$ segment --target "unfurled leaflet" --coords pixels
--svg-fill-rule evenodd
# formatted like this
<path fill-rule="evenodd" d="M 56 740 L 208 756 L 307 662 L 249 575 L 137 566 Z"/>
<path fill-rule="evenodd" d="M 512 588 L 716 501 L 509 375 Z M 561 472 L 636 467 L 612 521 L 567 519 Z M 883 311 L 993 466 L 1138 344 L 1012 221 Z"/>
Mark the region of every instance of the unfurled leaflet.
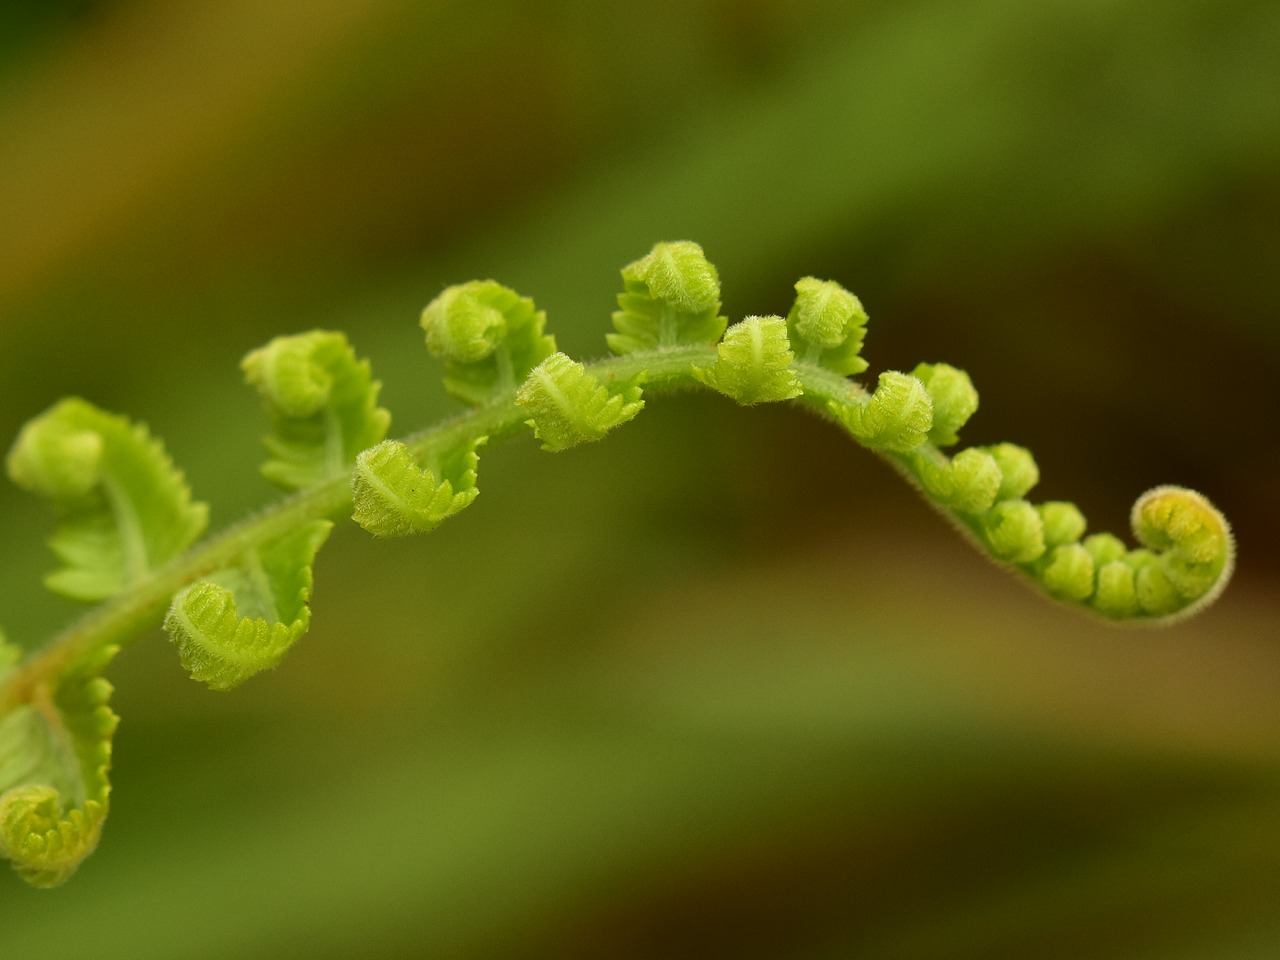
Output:
<path fill-rule="evenodd" d="M 794 358 L 788 340 L 786 322 L 779 316 L 752 316 L 728 328 L 722 341 L 718 346 L 716 363 L 709 367 L 694 367 L 692 373 L 697 380 L 744 405 L 785 400 L 801 395 L 802 390 L 794 369 Z"/>
<path fill-rule="evenodd" d="M 47 888 L 62 884 L 96 847 L 108 808 L 111 741 L 118 719 L 108 705 L 112 687 L 100 674 L 118 648 L 111 646 L 102 649 L 58 678 L 57 686 L 36 686 L 29 702 L 18 705 L 0 717 L 0 855 L 10 860 L 16 871 L 31 885 Z M 0 689 L 7 673 L 15 669 L 16 650 L 0 641 L 0 673 Z"/>
<path fill-rule="evenodd" d="M 64 567 L 46 576 L 45 583 L 52 591 L 77 600 L 99 601 L 117 594 L 177 556 L 198 538 L 207 523 L 207 506 L 192 502 L 189 488 L 159 442 L 142 426 L 101 410 L 84 400 L 73 398 L 63 400 L 24 426 L 7 458 L 8 473 L 16 484 L 50 499 L 60 516 L 60 524 L 48 543 Z"/>
<path fill-rule="evenodd" d="M 373 380 L 368 362 L 358 359 L 342 333 L 313 330 L 302 334 L 278 337 L 247 355 L 241 363 L 246 380 L 261 395 L 274 432 L 263 440 L 271 457 L 261 468 L 264 477 L 283 488 L 295 491 L 349 471 L 358 452 L 384 439 L 390 424 L 390 413 L 376 405 L 380 384 Z"/>
<path fill-rule="evenodd" d="M 445 362 L 446 372 L 444 384 L 449 394 L 469 405 L 483 406 L 508 397 L 525 379 L 530 371 L 556 350 L 554 337 L 544 333 L 546 314 L 536 309 L 533 301 L 498 283 L 489 280 L 470 282 L 448 287 L 424 309 L 420 321 L 430 353 Z"/>
<path fill-rule="evenodd" d="M 584 443 L 599 440 L 611 429 L 635 417 L 644 406 L 638 381 L 630 380 L 621 384 L 603 384 L 580 363 L 573 361 L 563 353 L 556 353 L 535 368 L 517 393 L 516 402 L 531 416 L 527 422 L 547 451 L 559 451 Z"/>
<path fill-rule="evenodd" d="M 358 457 L 352 483 L 355 522 L 369 532 L 382 537 L 401 536 L 428 531 L 469 505 L 478 494 L 476 483 L 478 461 L 477 448 L 488 439 L 482 437 L 462 445 L 440 460 L 435 469 L 420 468 L 408 446 L 398 441 L 386 441 L 361 453 Z"/>
<path fill-rule="evenodd" d="M 947 364 L 932 364 L 920 363 L 913 370 L 911 374 L 922 382 L 931 399 L 932 411 L 932 425 L 927 439 L 938 447 L 952 446 L 959 441 L 958 432 L 978 409 L 978 394 L 967 373 Z"/>
<path fill-rule="evenodd" d="M 925 442 L 932 424 L 931 398 L 919 379 L 896 371 L 887 371 L 879 375 L 877 389 L 866 402 L 851 401 L 845 404 L 831 403 L 830 410 L 858 441 L 871 449 L 895 452 L 908 452 Z"/>
<path fill-rule="evenodd" d="M 859 299 L 836 282 L 819 280 L 813 277 L 804 277 L 795 284 L 797 296 L 787 318 L 787 326 L 793 350 L 801 361 L 819 365 L 843 377 L 863 372 L 868 366 L 861 356 L 868 316 Z"/>
<path fill-rule="evenodd" d="M 685 241 L 656 243 L 649 254 L 623 268 L 624 291 L 617 298 L 619 309 L 612 318 L 616 332 L 605 336 L 609 349 L 617 355 L 692 344 L 716 345 L 726 330 L 728 320 L 720 315 L 720 286 L 718 274 L 697 243 Z"/>
<path fill-rule="evenodd" d="M 329 520 L 316 520 L 246 553 L 238 567 L 224 569 L 176 594 L 163 625 L 178 648 L 183 665 L 194 678 L 217 690 L 228 690 L 259 672 L 276 666 L 290 647 L 307 631 L 310 619 L 309 600 L 313 583 L 311 563 L 333 526 Z"/>

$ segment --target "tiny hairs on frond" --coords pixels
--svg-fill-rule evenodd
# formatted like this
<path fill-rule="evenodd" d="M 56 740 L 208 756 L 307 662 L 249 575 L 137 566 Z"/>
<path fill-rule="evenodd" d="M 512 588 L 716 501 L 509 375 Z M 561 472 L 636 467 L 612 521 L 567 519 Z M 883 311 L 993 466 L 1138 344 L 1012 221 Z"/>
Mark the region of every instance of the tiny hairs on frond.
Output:
<path fill-rule="evenodd" d="M 311 563 L 333 526 L 329 520 L 314 520 L 245 554 L 237 567 L 226 568 L 176 594 L 163 625 L 178 649 L 182 663 L 192 677 L 217 690 L 228 690 L 257 673 L 276 666 L 291 646 L 307 631 L 310 621 L 309 601 L 313 583 Z"/>
<path fill-rule="evenodd" d="M 17 873 L 33 886 L 47 888 L 62 884 L 96 847 L 109 806 L 111 743 L 118 719 L 107 704 L 113 688 L 100 674 L 119 648 L 111 646 L 98 651 L 60 677 L 57 688 L 37 687 L 28 701 L 0 716 L 0 855 L 10 860 Z M 0 688 L 7 671 L 0 666 Z"/>
<path fill-rule="evenodd" d="M 1140 546 L 1129 550 L 1118 537 L 1104 533 L 1083 537 L 1088 523 L 1075 505 L 1065 501 L 1052 501 L 1034 506 L 1021 499 L 1002 500 L 981 518 L 981 531 L 993 553 L 1031 575 L 1055 598 L 1082 604 L 1107 618 L 1142 623 L 1167 623 L 1187 617 L 1212 602 L 1229 581 L 1234 564 L 1234 544 L 1226 518 L 1199 493 L 1183 488 L 1165 485 L 1140 496 L 1133 509 L 1133 527 Z"/>
<path fill-rule="evenodd" d="M 1193 490 L 1175 486 L 1161 486 L 1147 492 L 1135 502 L 1132 512 L 1132 526 L 1138 541 L 1153 554 L 1151 558 L 1136 565 L 1135 586 L 1138 601 L 1144 611 L 1154 616 L 1181 618 L 1196 612 L 1216 599 L 1232 575 L 1235 555 L 1234 539 L 1226 518 L 1204 496 Z"/>
<path fill-rule="evenodd" d="M 958 432 L 977 410 L 979 402 L 978 394 L 966 372 L 946 364 L 932 364 L 920 363 L 911 373 L 922 382 L 931 399 L 933 421 L 929 434 L 929 440 L 938 447 L 952 446 L 959 441 Z"/>
<path fill-rule="evenodd" d="M 611 317 L 616 332 L 605 336 L 612 353 L 623 355 L 639 351 L 695 344 L 715 345 L 726 331 L 727 319 L 720 315 L 720 286 L 718 274 L 697 243 L 686 241 L 656 243 L 650 253 L 623 268 L 624 291 L 617 297 L 619 308 Z"/>
<path fill-rule="evenodd" d="M 868 316 L 859 299 L 836 282 L 819 280 L 813 277 L 805 277 L 795 283 L 797 295 L 786 321 L 793 349 L 801 361 L 819 365 L 843 377 L 863 372 L 868 367 L 861 355 Z"/>
<path fill-rule="evenodd" d="M 440 458 L 435 470 L 420 467 L 409 448 L 401 441 L 386 441 L 361 453 L 357 460 L 352 482 L 354 521 L 368 532 L 381 537 L 402 536 L 430 531 L 445 519 L 459 512 L 471 503 L 479 493 L 476 484 L 478 460 L 477 448 L 487 441 L 487 436 L 463 444 L 448 456 Z"/>
<path fill-rule="evenodd" d="M 870 449 L 906 453 L 924 443 L 932 426 L 932 411 L 930 397 L 921 381 L 914 377 L 897 371 L 886 371 L 879 375 L 877 388 L 868 400 L 856 398 L 845 404 L 832 402 L 830 409 L 856 440 Z"/>
<path fill-rule="evenodd" d="M 545 333 L 545 312 L 537 310 L 533 301 L 491 280 L 449 286 L 423 310 L 420 321 L 430 353 L 443 361 L 446 368 L 445 389 L 455 398 L 470 405 L 481 406 L 506 398 L 524 381 L 530 371 L 556 350 L 554 337 Z"/>
<path fill-rule="evenodd" d="M 1035 506 L 1026 500 L 1014 499 L 999 502 L 982 516 L 982 528 L 987 546 L 996 557 L 1011 564 L 1027 564 L 1039 558 L 1045 550 L 1043 521 Z"/>
<path fill-rule="evenodd" d="M 1076 505 L 1065 501 L 1048 501 L 1037 506 L 1041 516 L 1046 544 L 1051 547 L 1073 544 L 1081 540 L 1087 528 L 1087 521 Z"/>
<path fill-rule="evenodd" d="M 752 316 L 728 328 L 717 350 L 716 363 L 709 367 L 694 367 L 692 373 L 696 379 L 743 405 L 786 400 L 800 395 L 802 390 L 794 368 L 794 359 L 788 339 L 785 320 L 778 316 Z"/>
<path fill-rule="evenodd" d="M 390 424 L 390 413 L 376 405 L 380 384 L 372 379 L 369 362 L 358 359 L 343 333 L 312 331 L 278 338 L 245 356 L 241 366 L 247 381 L 261 396 L 274 432 L 263 440 L 271 457 L 261 468 L 263 476 L 284 489 L 300 489 L 348 472 L 358 452 L 384 439 Z"/>
<path fill-rule="evenodd" d="M 611 429 L 635 417 L 644 406 L 639 384 L 633 381 L 617 384 L 603 384 L 580 363 L 561 353 L 556 353 L 533 370 L 516 395 L 517 403 L 532 417 L 527 422 L 547 451 L 559 451 L 587 442 L 599 440 Z"/>
<path fill-rule="evenodd" d="M 48 543 L 64 567 L 46 576 L 45 585 L 59 594 L 82 601 L 100 601 L 115 595 L 176 557 L 199 537 L 207 523 L 207 506 L 193 501 L 183 474 L 176 469 L 163 447 L 143 426 L 102 410 L 79 398 L 65 399 L 23 427 L 6 460 L 9 474 L 16 484 L 51 500 L 61 519 Z"/>
<path fill-rule="evenodd" d="M 920 447 L 911 456 L 910 464 L 925 492 L 938 503 L 961 514 L 978 515 L 986 512 L 994 504 L 1000 488 L 1001 474 L 995 459 L 987 452 L 974 448 L 965 449 L 950 459 L 934 448 Z"/>
<path fill-rule="evenodd" d="M 1038 466 L 1031 452 L 1020 446 L 1008 442 L 982 448 L 986 452 L 996 461 L 1001 473 L 1001 482 L 998 494 L 999 500 L 1022 498 L 1039 483 L 1040 475 Z"/>
<path fill-rule="evenodd" d="M 966 374 L 944 364 L 920 364 L 912 372 L 929 394 L 934 419 L 926 443 L 894 457 L 895 464 L 997 560 L 1019 569 L 1057 600 L 1080 605 L 1110 619 L 1141 623 L 1168 623 L 1203 608 L 1219 594 L 1231 575 L 1235 551 L 1226 519 L 1200 494 L 1178 487 L 1159 487 L 1142 496 L 1133 508 L 1132 524 L 1140 546 L 1130 551 L 1119 538 L 1103 532 L 1086 537 L 1087 521 L 1077 506 L 1065 500 L 1034 504 L 1024 498 L 1041 480 L 1035 459 L 1025 448 L 1009 443 L 965 449 L 949 458 L 937 448 L 958 442 L 958 431 L 977 409 L 977 393 Z M 853 431 L 856 407 L 832 406 Z"/>

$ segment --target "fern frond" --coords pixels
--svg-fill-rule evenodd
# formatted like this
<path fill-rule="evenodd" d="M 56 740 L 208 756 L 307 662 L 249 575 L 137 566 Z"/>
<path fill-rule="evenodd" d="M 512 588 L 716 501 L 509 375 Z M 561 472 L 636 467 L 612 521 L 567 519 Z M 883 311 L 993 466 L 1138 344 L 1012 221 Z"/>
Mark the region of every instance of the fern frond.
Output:
<path fill-rule="evenodd" d="M 108 809 L 111 742 L 118 720 L 108 705 L 112 687 L 100 674 L 119 648 L 107 646 L 59 679 L 55 691 L 44 685 L 36 690 L 31 701 L 0 716 L 0 852 L 26 881 L 37 887 L 54 887 L 64 882 L 96 847 Z M 6 672 L 0 668 L 0 685 Z"/>
<path fill-rule="evenodd" d="M 1080 602 L 1087 600 L 1096 590 L 1094 563 L 1087 550 L 1077 542 L 1047 548 L 1047 552 L 1040 559 L 1037 570 L 1038 578 L 1050 595 L 1062 600 Z"/>
<path fill-rule="evenodd" d="M 937 505 L 950 513 L 995 558 L 1026 573 L 1056 599 L 1081 605 L 1111 619 L 1160 624 L 1185 617 L 1211 603 L 1229 580 L 1234 562 L 1234 544 L 1225 518 L 1200 494 L 1178 487 L 1161 487 L 1147 493 L 1133 506 L 1132 523 L 1140 548 L 1129 550 L 1120 539 L 1106 532 L 1085 537 L 1088 522 L 1077 507 L 1066 500 L 1031 504 L 1025 497 L 1041 478 L 1033 455 L 1018 445 L 1004 443 L 965 449 L 949 459 L 936 446 L 925 444 L 897 458 L 897 463 Z M 941 391 L 937 365 L 932 367 L 931 392 L 938 392 L 945 410 L 947 392 L 958 399 L 955 408 L 963 412 L 977 405 L 967 398 L 972 388 L 966 376 Z M 943 413 L 951 419 L 942 436 L 951 439 L 965 417 Z"/>
<path fill-rule="evenodd" d="M 717 348 L 717 359 L 712 367 L 693 367 L 693 376 L 699 381 L 744 405 L 785 400 L 799 396 L 802 392 L 794 367 L 794 357 L 788 340 L 786 322 L 779 316 L 752 316 L 728 328 L 723 339 Z"/>
<path fill-rule="evenodd" d="M 727 326 L 727 319 L 719 315 L 720 287 L 718 274 L 697 243 L 682 241 L 655 244 L 649 254 L 623 268 L 624 291 L 617 298 L 620 309 L 613 314 L 612 321 L 617 332 L 605 336 L 612 353 L 623 355 L 644 350 L 661 349 L 693 344 L 713 345 L 720 340 Z"/>
<path fill-rule="evenodd" d="M 980 448 L 992 456 L 1001 471 L 1001 482 L 998 494 L 999 500 L 1022 498 L 1039 483 L 1040 475 L 1038 466 L 1031 452 L 1018 445 L 1007 442 Z"/>
<path fill-rule="evenodd" d="M 981 527 L 986 544 L 994 556 L 1011 564 L 1028 564 L 1038 559 L 1045 551 L 1043 521 L 1035 506 L 1026 500 L 1016 499 L 1001 501 L 981 516 Z"/>
<path fill-rule="evenodd" d="M 507 396 L 519 386 L 533 369 L 556 350 L 554 337 L 544 333 L 546 314 L 536 309 L 533 301 L 500 284 L 490 281 L 475 281 L 448 287 L 424 309 L 420 321 L 429 351 L 444 362 L 446 367 L 445 388 L 451 395 L 467 404 L 482 406 Z"/>
<path fill-rule="evenodd" d="M 639 385 L 634 380 L 615 386 L 607 386 L 585 370 L 583 364 L 573 361 L 563 353 L 556 353 L 535 368 L 517 393 L 516 402 L 532 417 L 527 422 L 548 451 L 559 451 L 583 443 L 599 440 L 611 429 L 633 418 L 644 406 Z"/>
<path fill-rule="evenodd" d="M 1139 603 L 1145 611 L 1157 616 L 1185 617 L 1215 600 L 1230 576 L 1234 565 L 1234 540 L 1227 520 L 1204 496 L 1193 490 L 1172 486 L 1162 486 L 1147 492 L 1135 502 L 1132 512 L 1132 526 L 1138 541 L 1154 553 L 1150 560 L 1144 559 L 1136 564 L 1135 587 Z"/>
<path fill-rule="evenodd" d="M 930 396 L 932 411 L 932 424 L 928 436 L 930 442 L 939 447 L 951 446 L 959 442 L 958 431 L 976 413 L 979 403 L 978 394 L 966 372 L 946 364 L 934 364 L 920 363 L 913 369 L 911 375 L 919 379 Z"/>
<path fill-rule="evenodd" d="M 1116 620 L 1162 624 L 1202 609 L 1222 592 L 1234 566 L 1234 544 L 1226 520 L 1202 495 L 1179 487 L 1157 487 L 1133 506 L 1134 550 L 1109 533 L 1087 534 L 1087 519 L 1071 502 L 1027 500 L 1041 475 L 1030 452 L 1009 442 L 946 453 L 978 406 L 978 394 L 966 372 L 940 363 L 881 373 L 874 394 L 847 378 L 867 366 L 860 355 L 868 316 L 857 298 L 834 282 L 803 278 L 787 318 L 751 316 L 726 331 L 717 273 L 696 243 L 661 243 L 623 270 L 624 288 L 608 342 L 616 356 L 585 366 L 558 352 L 533 302 L 490 280 L 449 287 L 423 311 L 427 347 L 445 362 L 448 391 L 478 408 L 398 441 L 385 440 L 390 415 L 377 405 L 378 386 L 341 334 L 319 331 L 278 338 L 244 358 L 244 372 L 263 397 L 274 427 L 264 474 L 296 493 L 222 534 L 192 547 L 207 518 L 159 443 L 143 428 L 77 399 L 65 400 L 25 426 L 6 460 L 14 481 L 52 500 L 62 522 L 50 542 L 64 566 L 47 579 L 53 588 L 78 599 L 109 600 L 22 662 L 0 635 L 0 853 L 37 887 L 60 884 L 96 845 L 108 806 L 111 739 L 116 723 L 102 671 L 118 647 L 162 621 L 192 677 L 224 690 L 277 663 L 309 627 L 313 561 L 337 517 L 347 514 L 377 536 L 394 536 L 431 529 L 475 500 L 479 445 L 531 429 L 549 451 L 597 440 L 645 407 L 641 384 L 655 393 L 705 385 L 745 405 L 789 399 L 830 418 L 902 472 L 985 553 L 1033 581 L 1051 596 Z"/>
<path fill-rule="evenodd" d="M 143 426 L 103 411 L 80 398 L 67 398 L 24 426 L 7 458 L 8 473 L 15 483 L 50 500 L 60 516 L 60 524 L 48 543 L 64 567 L 46 576 L 45 583 L 51 590 L 73 599 L 92 602 L 109 598 L 165 564 L 195 542 L 207 523 L 207 506 L 191 500 L 190 489 L 162 446 Z"/>
<path fill-rule="evenodd" d="M 310 616 L 309 600 L 313 584 L 311 563 L 333 526 L 329 520 L 315 520 L 244 555 L 239 566 L 223 570 L 181 591 L 175 597 L 163 625 L 178 648 L 181 660 L 193 679 L 203 681 L 216 690 L 228 690 L 257 673 L 277 665 L 291 646 L 309 629 Z"/>
<path fill-rule="evenodd" d="M 879 375 L 877 388 L 868 400 L 845 403 L 832 402 L 828 407 L 858 441 L 871 449 L 895 452 L 909 452 L 924 443 L 932 426 L 932 410 L 930 397 L 923 384 L 915 377 L 896 371 L 887 371 Z"/>
<path fill-rule="evenodd" d="M 459 512 L 472 502 L 478 494 L 476 483 L 478 461 L 477 448 L 488 440 L 485 436 L 464 445 L 452 456 L 443 459 L 437 471 L 420 468 L 408 447 L 400 441 L 386 441 L 361 453 L 358 458 L 352 484 L 354 510 L 353 517 L 360 526 L 376 536 L 390 537 L 430 531 L 445 519 Z"/>
<path fill-rule="evenodd" d="M 787 326 L 793 349 L 803 362 L 818 365 L 843 377 L 863 372 L 868 367 L 861 355 L 868 316 L 859 299 L 834 281 L 822 281 L 812 277 L 804 277 L 795 284 L 796 298 L 787 318 Z"/>
<path fill-rule="evenodd" d="M 1075 544 L 1081 540 L 1087 527 L 1087 521 L 1078 508 L 1072 503 L 1064 501 L 1049 501 L 1038 506 L 1042 522 L 1044 538 L 1047 546 L 1054 547 Z"/>
<path fill-rule="evenodd" d="M 384 439 L 390 424 L 390 413 L 376 405 L 380 384 L 372 379 L 369 362 L 357 359 L 344 334 L 325 331 L 313 331 L 303 334 L 279 337 L 244 357 L 242 368 L 247 382 L 259 392 L 274 430 L 264 441 L 271 458 L 260 468 L 265 477 L 285 490 L 301 489 L 349 471 L 358 452 Z"/>
<path fill-rule="evenodd" d="M 961 514 L 981 515 L 991 508 L 999 494 L 1002 476 L 995 458 L 985 451 L 975 448 L 969 448 L 950 458 L 933 448 L 917 448 L 910 462 L 916 477 L 927 494 L 937 503 Z"/>

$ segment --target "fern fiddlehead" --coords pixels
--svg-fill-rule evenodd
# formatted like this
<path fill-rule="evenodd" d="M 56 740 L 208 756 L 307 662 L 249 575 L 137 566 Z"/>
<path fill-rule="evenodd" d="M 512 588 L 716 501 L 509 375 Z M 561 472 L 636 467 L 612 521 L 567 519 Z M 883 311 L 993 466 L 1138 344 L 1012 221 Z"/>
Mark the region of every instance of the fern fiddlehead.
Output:
<path fill-rule="evenodd" d="M 396 536 L 429 531 L 476 500 L 480 445 L 529 431 L 551 452 L 596 440 L 638 415 L 649 396 L 676 388 L 706 387 L 745 405 L 788 400 L 812 410 L 891 463 L 981 549 L 1060 600 L 1117 621 L 1166 622 L 1202 609 L 1221 592 L 1231 573 L 1235 550 L 1226 521 L 1204 496 L 1168 485 L 1143 494 L 1132 510 L 1136 549 L 1107 532 L 1087 535 L 1084 515 L 1069 502 L 1027 500 L 1040 475 L 1031 453 L 1009 442 L 948 452 L 978 408 L 978 394 L 966 372 L 940 363 L 881 373 L 871 393 L 849 378 L 868 367 L 861 355 L 868 316 L 857 298 L 834 282 L 803 278 L 788 316 L 751 316 L 732 326 L 720 315 L 719 275 L 695 243 L 662 243 L 626 268 L 607 344 L 615 356 L 585 365 L 559 353 L 534 302 L 490 280 L 449 287 L 423 311 L 427 349 L 444 363 L 446 389 L 472 409 L 444 424 L 388 441 L 389 414 L 377 405 L 378 384 L 341 334 L 319 331 L 278 338 L 245 358 L 244 376 L 261 395 L 272 427 L 264 476 L 294 494 L 240 525 L 197 544 L 207 516 L 157 441 L 143 428 L 77 399 L 63 401 L 24 427 L 6 460 L 12 480 L 52 501 L 62 521 L 49 543 L 63 566 L 45 580 L 58 593 L 100 605 L 25 661 L 0 634 L 0 852 L 35 886 L 56 886 L 95 848 L 108 807 L 111 739 L 116 724 L 103 671 L 118 649 L 159 624 L 171 636 L 190 675 L 216 689 L 227 689 L 278 663 L 310 625 L 311 566 L 334 521 L 349 516 L 375 536 Z"/>

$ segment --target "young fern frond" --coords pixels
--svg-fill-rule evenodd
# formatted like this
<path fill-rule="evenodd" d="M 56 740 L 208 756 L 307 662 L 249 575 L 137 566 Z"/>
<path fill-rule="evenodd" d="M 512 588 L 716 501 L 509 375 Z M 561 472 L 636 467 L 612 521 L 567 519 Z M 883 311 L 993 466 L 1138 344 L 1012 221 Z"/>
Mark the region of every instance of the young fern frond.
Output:
<path fill-rule="evenodd" d="M 796 298 L 787 318 L 787 331 L 799 359 L 805 363 L 819 366 L 842 376 L 850 376 L 867 370 L 867 363 L 861 356 L 868 316 L 858 298 L 833 281 L 822 281 L 812 277 L 804 277 L 795 284 Z"/>
<path fill-rule="evenodd" d="M 911 468 L 924 491 L 939 505 L 961 514 L 970 515 L 982 515 L 992 507 L 998 495 L 1002 478 L 998 464 L 990 454 L 977 448 L 968 448 L 950 459 L 939 451 L 922 445 L 912 453 Z"/>
<path fill-rule="evenodd" d="M 158 441 L 152 438 L 144 426 L 131 424 L 126 418 L 109 414 L 78 398 L 67 398 L 24 426 L 6 461 L 13 482 L 52 501 L 62 521 L 48 544 L 65 566 L 45 577 L 47 588 L 75 600 L 98 601 L 110 598 L 164 565 L 196 540 L 206 527 L 208 512 L 205 504 L 192 502 L 188 486 Z"/>
<path fill-rule="evenodd" d="M 45 888 L 60 885 L 95 848 L 108 810 L 111 739 L 119 720 L 107 704 L 113 688 L 100 674 L 119 648 L 108 645 L 51 683 L 37 688 L 28 702 L 18 705 L 0 717 L 0 854 L 10 859 L 17 873 L 33 886 Z M 0 637 L 0 686 L 14 670 L 18 652 Z"/>
<path fill-rule="evenodd" d="M 162 626 L 179 649 L 181 661 L 194 680 L 206 682 L 211 689 L 228 690 L 257 673 L 276 666 L 288 650 L 309 628 L 313 559 L 334 525 L 328 520 L 314 520 L 285 535 L 245 552 L 238 565 L 220 570 L 177 593 Z"/>
<path fill-rule="evenodd" d="M 720 316 L 720 286 L 718 274 L 696 242 L 657 243 L 649 254 L 623 268 L 624 291 L 617 297 L 619 308 L 612 317 L 616 333 L 606 334 L 606 342 L 613 353 L 620 355 L 692 344 L 716 344 L 727 328 L 727 318 Z"/>
<path fill-rule="evenodd" d="M 947 452 L 979 405 L 968 374 L 945 364 L 919 364 L 910 374 L 886 370 L 872 394 L 847 377 L 867 368 L 861 353 L 868 316 L 857 298 L 832 281 L 802 278 L 788 317 L 749 317 L 726 331 L 717 273 L 695 243 L 662 243 L 623 270 L 624 288 L 607 342 L 615 356 L 586 365 L 559 353 L 532 301 L 490 280 L 449 287 L 424 310 L 422 321 L 429 350 L 444 361 L 448 392 L 476 409 L 400 440 L 384 440 L 390 416 L 376 404 L 378 385 L 341 334 L 316 331 L 274 340 L 244 359 L 246 379 L 262 394 L 273 427 L 265 475 L 296 493 L 225 533 L 192 546 L 206 519 L 160 446 L 141 428 L 79 400 L 66 400 L 24 427 L 7 460 L 14 481 L 52 500 L 63 520 L 50 544 L 65 567 L 48 578 L 50 587 L 78 599 L 107 601 L 23 662 L 0 637 L 0 851 L 31 884 L 50 887 L 63 881 L 97 843 L 110 791 L 107 776 L 115 717 L 107 705 L 110 687 L 100 674 L 117 649 L 163 621 L 192 677 L 224 690 L 275 664 L 309 627 L 312 563 L 334 520 L 348 515 L 377 537 L 428 531 L 476 499 L 477 447 L 530 430 L 552 452 L 599 439 L 643 410 L 648 395 L 703 385 L 744 405 L 788 400 L 828 418 L 900 471 L 981 550 L 1035 582 L 1050 596 L 1114 620 L 1165 623 L 1204 608 L 1220 594 L 1231 574 L 1235 551 L 1227 522 L 1204 496 L 1179 487 L 1158 487 L 1137 500 L 1132 517 L 1137 549 L 1104 532 L 1086 536 L 1086 518 L 1069 501 L 1030 502 L 1040 472 L 1030 452 L 1009 442 Z"/>
<path fill-rule="evenodd" d="M 692 374 L 700 382 L 744 405 L 785 400 L 799 396 L 802 392 L 794 367 L 794 358 L 787 335 L 786 322 L 778 316 L 753 316 L 728 328 L 722 341 L 717 347 L 717 359 L 712 367 L 695 367 Z"/>
<path fill-rule="evenodd" d="M 832 403 L 831 409 L 853 437 L 872 450 L 906 453 L 920 447 L 925 441 L 932 427 L 933 419 L 931 398 L 923 383 L 916 378 L 897 371 L 886 371 L 879 375 L 877 388 L 866 403 Z"/>
<path fill-rule="evenodd" d="M 921 382 L 930 398 L 932 413 L 932 422 L 927 439 L 936 447 L 948 447 L 958 443 L 958 432 L 978 410 L 978 394 L 966 372 L 945 364 L 932 364 L 920 363 L 912 370 L 911 375 Z"/>
<path fill-rule="evenodd" d="M 436 470 L 419 468 L 411 450 L 401 441 L 386 441 L 363 452 L 358 458 L 352 481 L 353 518 L 358 525 L 376 536 L 389 537 L 428 532 L 470 504 L 479 493 L 476 485 L 478 460 L 477 448 L 489 438 L 481 437 L 458 447 Z"/>
<path fill-rule="evenodd" d="M 536 309 L 533 301 L 493 281 L 474 281 L 447 288 L 424 309 L 420 321 L 430 353 L 445 362 L 445 389 L 455 398 L 470 405 L 483 406 L 507 396 L 521 384 L 532 370 L 556 350 L 554 337 L 544 334 L 545 313 Z"/>
<path fill-rule="evenodd" d="M 1005 442 L 982 448 L 978 448 L 991 455 L 996 462 L 1001 474 L 998 498 L 1002 500 L 1022 498 L 1039 483 L 1040 477 L 1039 468 L 1030 451 L 1015 444 Z"/>
<path fill-rule="evenodd" d="M 582 443 L 597 441 L 613 428 L 635 417 L 644 406 L 640 387 L 635 379 L 616 386 L 607 386 L 587 372 L 583 364 L 574 361 L 558 351 L 534 368 L 516 395 L 516 402 L 532 416 L 527 423 L 542 442 L 544 451 L 561 451 Z"/>
<path fill-rule="evenodd" d="M 265 477 L 285 489 L 298 490 L 348 472 L 359 452 L 385 438 L 390 422 L 390 413 L 376 405 L 380 385 L 372 379 L 368 361 L 359 361 L 342 333 L 315 330 L 305 334 L 279 337 L 245 357 L 241 365 L 247 381 L 259 391 L 274 430 L 264 441 L 272 457 L 261 468 Z"/>
<path fill-rule="evenodd" d="M 1224 542 L 1230 547 L 1231 535 L 1225 519 L 1204 496 L 1194 491 L 1172 486 L 1161 486 L 1147 492 L 1134 503 L 1131 521 L 1136 538 L 1148 550 L 1132 552 L 1138 555 L 1128 562 L 1135 568 L 1135 592 L 1140 608 L 1156 615 L 1183 617 L 1193 614 L 1213 602 L 1225 587 L 1234 563 L 1233 551 L 1223 549 Z"/>

